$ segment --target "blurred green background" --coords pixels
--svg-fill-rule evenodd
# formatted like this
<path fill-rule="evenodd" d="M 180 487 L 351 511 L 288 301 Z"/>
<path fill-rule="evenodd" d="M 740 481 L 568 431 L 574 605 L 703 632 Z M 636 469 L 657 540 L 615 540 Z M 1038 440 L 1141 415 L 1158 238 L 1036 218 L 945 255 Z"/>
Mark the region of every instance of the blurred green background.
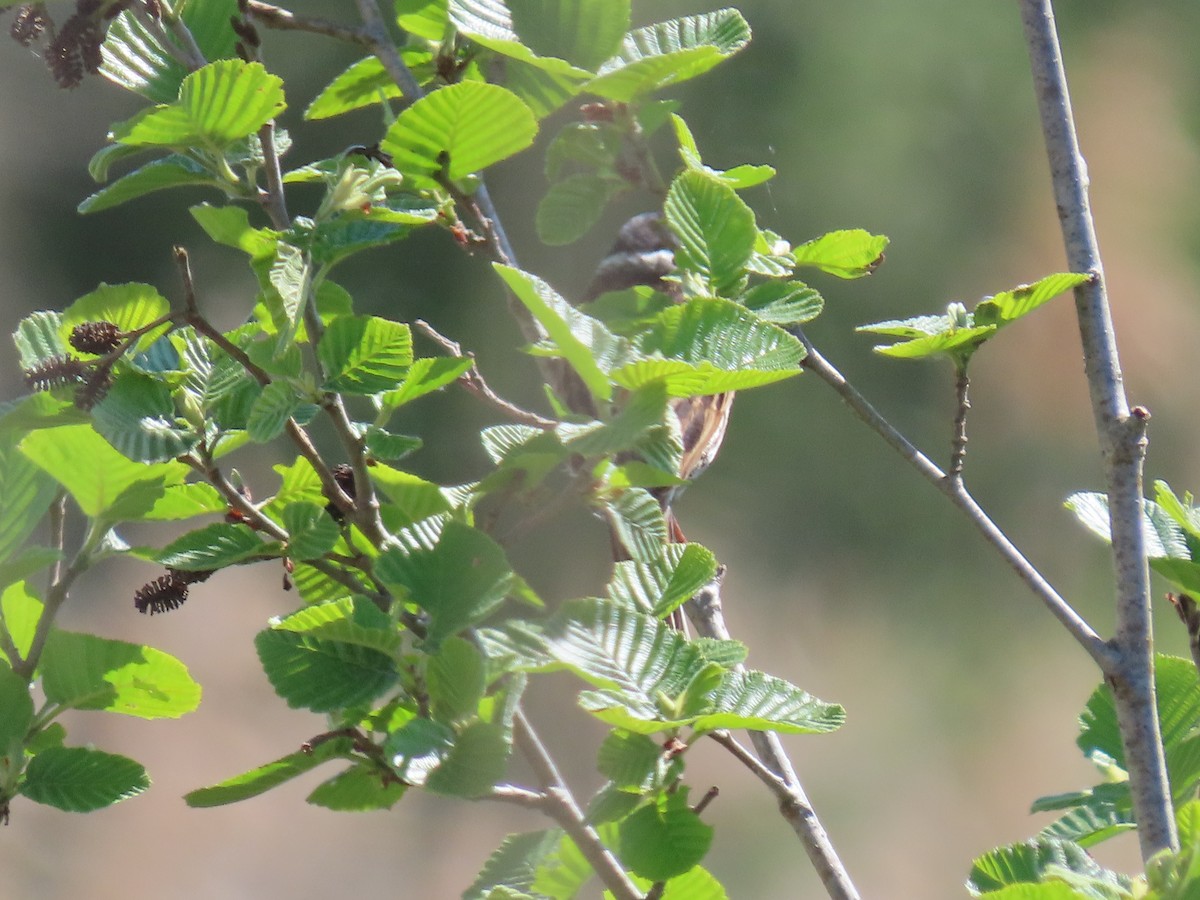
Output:
<path fill-rule="evenodd" d="M 1075 716 L 1098 679 L 1087 659 L 946 501 L 856 421 L 816 378 L 809 376 L 741 396 L 722 458 L 680 503 L 685 529 L 729 566 L 724 599 L 732 631 L 751 645 L 751 661 L 849 709 L 840 733 L 786 741 L 817 810 L 865 898 L 959 897 L 972 858 L 996 844 L 1028 838 L 1050 819 L 1027 814 L 1034 797 L 1091 785 L 1092 773 L 1074 746 Z M 950 367 L 884 360 L 853 325 L 940 310 L 1065 268 L 1016 5 L 982 0 L 844 4 L 748 0 L 740 5 L 756 36 L 732 62 L 676 92 L 709 164 L 771 163 L 780 175 L 748 196 L 762 223 L 796 243 L 835 228 L 862 227 L 891 236 L 887 262 L 873 277 L 852 283 L 812 277 L 828 304 L 809 336 L 894 422 L 940 463 L 948 456 L 953 402 Z M 200 711 L 177 722 L 152 723 L 84 713 L 68 718 L 72 738 L 142 760 L 157 782 L 148 794 L 104 812 L 77 817 L 20 801 L 0 839 L 2 893 L 15 898 L 257 898 L 329 896 L 456 897 L 506 832 L 541 826 L 509 808 L 409 796 L 391 813 L 333 814 L 303 804 L 317 776 L 236 807 L 190 812 L 180 795 L 283 754 L 323 728 L 321 720 L 278 703 L 256 663 L 250 639 L 267 618 L 294 605 L 275 569 L 230 572 L 196 589 L 183 610 L 148 620 L 132 611 L 131 592 L 156 571 L 111 563 L 88 577 L 62 615 L 64 625 L 155 645 L 184 659 L 207 691 Z M 1058 9 L 1130 399 L 1153 412 L 1147 479 L 1166 478 L 1177 491 L 1200 489 L 1194 430 L 1200 270 L 1200 6 L 1191 0 L 1141 4 L 1072 0 Z M 85 165 L 111 123 L 135 112 L 140 101 L 97 79 L 61 93 L 33 54 L 10 42 L 0 53 L 0 301 L 8 329 L 32 309 L 60 308 L 101 282 L 146 281 L 179 298 L 169 247 L 189 246 L 204 306 L 227 328 L 244 316 L 253 281 L 235 252 L 208 246 L 185 206 L 213 196 L 174 191 L 83 219 L 73 209 L 93 189 Z M 1102 486 L 1070 300 L 1063 297 L 1007 332 L 975 361 L 967 480 L 997 522 L 1102 634 L 1112 625 L 1110 566 L 1102 547 L 1076 527 L 1061 502 L 1070 492 Z M 362 309 L 428 319 L 476 353 L 495 388 L 535 405 L 537 380 L 483 260 L 464 258 L 443 233 L 366 256 L 339 273 Z M 699 746 L 689 766 L 698 789 L 722 788 L 707 817 L 719 827 L 710 865 L 735 898 L 821 897 L 820 886 L 769 796 L 715 747 Z M 293 165 L 378 138 L 377 114 L 302 125 L 299 111 L 356 52 L 307 35 L 268 34 L 265 63 L 287 79 Z M 536 151 L 496 170 L 489 183 L 524 266 L 569 292 L 583 286 L 623 215 L 646 206 L 630 200 L 582 243 L 562 250 L 538 244 L 531 217 L 545 185 Z M 602 528 L 580 513 L 541 531 L 514 554 L 549 599 L 595 593 L 607 576 Z M 429 436 L 412 468 L 448 483 L 476 478 L 486 459 L 462 429 L 494 421 L 491 411 L 456 393 L 442 405 L 418 404 L 403 426 Z M 568 680 L 545 689 L 547 739 L 581 789 L 597 785 L 592 758 L 601 730 L 571 711 Z M 237 462 L 260 496 L 270 492 L 269 464 L 288 460 L 282 450 Z M 1157 603 L 1158 648 L 1186 655 L 1186 639 L 1168 607 Z M 674 1 L 634 4 L 639 23 L 709 8 Z M 1101 846 L 1100 860 L 1123 868 L 1137 865 L 1133 840 Z M 354 4 L 312 1 L 292 8 L 350 21 Z M 23 391 L 12 353 L 0 369 L 4 397 Z"/>

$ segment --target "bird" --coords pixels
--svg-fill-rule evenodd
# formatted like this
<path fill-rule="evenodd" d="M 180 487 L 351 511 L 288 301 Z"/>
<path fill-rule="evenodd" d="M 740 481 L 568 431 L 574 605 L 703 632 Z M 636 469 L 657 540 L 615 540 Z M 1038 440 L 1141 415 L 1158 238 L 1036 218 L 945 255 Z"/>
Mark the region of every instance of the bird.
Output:
<path fill-rule="evenodd" d="M 643 285 L 662 291 L 678 303 L 685 301 L 679 283 L 668 278 L 676 269 L 675 260 L 676 238 L 659 211 L 636 214 L 622 225 L 609 252 L 599 263 L 591 280 L 582 295 L 581 303 L 589 303 L 605 293 Z M 655 489 L 654 493 L 663 510 L 671 543 L 686 543 L 687 539 L 672 510 L 673 503 L 687 483 L 699 476 L 717 457 L 725 436 L 735 396 L 731 391 L 703 396 L 678 398 L 671 401 L 671 408 L 678 421 L 683 452 L 677 474 L 686 484 Z"/>

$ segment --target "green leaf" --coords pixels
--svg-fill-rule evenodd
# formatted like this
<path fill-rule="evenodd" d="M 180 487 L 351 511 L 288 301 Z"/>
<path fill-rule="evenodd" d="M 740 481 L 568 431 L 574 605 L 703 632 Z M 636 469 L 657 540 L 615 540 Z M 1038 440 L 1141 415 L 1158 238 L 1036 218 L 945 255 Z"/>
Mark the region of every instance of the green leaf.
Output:
<path fill-rule="evenodd" d="M 728 900 L 728 896 L 724 888 L 711 873 L 697 865 L 683 874 L 668 880 L 661 896 L 663 900 Z M 638 888 L 645 891 L 650 889 L 653 883 L 648 879 L 639 878 L 635 875 L 633 879 Z M 611 893 L 606 891 L 604 896 L 605 900 L 613 900 Z"/>
<path fill-rule="evenodd" d="M 513 574 L 501 547 L 486 534 L 459 522 L 451 521 L 445 525 L 436 544 L 431 549 L 414 549 L 408 552 L 393 547 L 381 554 L 376 563 L 375 575 L 402 598 L 415 603 L 429 613 L 430 621 L 425 641 L 435 647 L 452 635 L 486 618 L 506 597 L 511 587 Z"/>
<path fill-rule="evenodd" d="M 663 553 L 667 538 L 667 529 L 660 503 L 646 489 L 631 488 L 621 492 L 616 498 L 605 503 L 604 509 L 615 536 L 633 560 L 645 562 L 656 559 Z"/>
<path fill-rule="evenodd" d="M 783 733 L 825 733 L 838 729 L 845 721 L 845 711 L 840 705 L 823 702 L 784 680 L 758 672 L 726 672 L 719 686 L 707 699 L 706 707 L 710 710 L 696 719 L 692 727 L 699 731 L 747 729 L 757 731 L 775 731 Z"/>
<path fill-rule="evenodd" d="M 706 289 L 717 295 L 729 295 L 738 291 L 745 277 L 745 267 L 753 251 L 758 232 L 753 213 L 730 186 L 700 171 L 688 170 L 673 181 L 664 204 L 664 213 L 679 242 L 675 260 L 680 269 L 698 276 Z"/>
<path fill-rule="evenodd" d="M 304 402 L 292 385 L 286 381 L 275 381 L 261 388 L 251 405 L 246 425 L 246 429 L 250 439 L 257 443 L 268 443 L 283 433 L 288 421 L 300 408 Z"/>
<path fill-rule="evenodd" d="M 260 795 L 307 772 L 332 759 L 349 758 L 351 751 L 351 740 L 344 738 L 314 743 L 310 748 L 290 754 L 272 762 L 211 786 L 194 790 L 183 796 L 187 805 L 194 808 L 211 808 L 241 801 Z"/>
<path fill-rule="evenodd" d="M 184 455 L 199 443 L 201 437 L 188 428 L 180 427 L 176 422 L 174 402 L 169 387 L 150 377 L 130 372 L 118 376 L 104 398 L 93 410 L 94 428 L 117 450 L 128 459 L 145 463 L 162 463 Z"/>
<path fill-rule="evenodd" d="M 574 174 L 552 184 L 538 205 L 535 222 L 539 238 L 548 245 L 561 246 L 575 242 L 589 231 L 599 219 L 608 203 L 614 196 L 627 188 L 626 184 L 618 179 L 589 174 Z"/>
<path fill-rule="evenodd" d="M 1152 569 L 1185 591 L 1200 592 L 1200 543 L 1180 521 L 1190 513 L 1173 514 L 1170 506 L 1173 496 L 1166 487 L 1166 493 L 1158 491 L 1163 503 L 1143 499 L 1143 530 L 1149 562 Z M 1107 495 L 1093 492 L 1080 492 L 1069 496 L 1064 505 L 1075 514 L 1080 523 L 1106 542 L 1111 542 Z"/>
<path fill-rule="evenodd" d="M 705 660 L 711 662 L 715 662 L 727 669 L 732 669 L 745 662 L 748 655 L 748 647 L 739 641 L 726 639 L 696 638 L 691 641 Z"/>
<path fill-rule="evenodd" d="M 940 355 L 948 355 L 959 358 L 968 356 L 997 331 L 997 325 L 976 326 L 957 326 L 950 317 L 939 317 L 943 322 L 943 328 L 937 332 L 914 338 L 897 344 L 875 346 L 874 351 L 893 358 L 914 359 L 924 359 Z M 858 327 L 855 331 L 864 332 L 889 333 L 883 329 L 903 328 L 907 323 L 926 322 L 930 317 L 922 317 L 904 322 L 887 322 Z"/>
<path fill-rule="evenodd" d="M 38 596 L 25 581 L 19 581 L 6 586 L 0 594 L 0 614 L 18 652 L 24 656 L 28 654 L 39 622 L 44 610 L 44 605 Z"/>
<path fill-rule="evenodd" d="M 646 359 L 630 363 L 614 370 L 611 375 L 613 383 L 630 390 L 636 390 L 657 382 L 664 384 L 670 397 L 694 397 L 748 389 L 768 385 L 798 374 L 799 368 L 756 369 L 751 367 L 732 371 L 704 361 L 694 363 L 681 360 Z"/>
<path fill-rule="evenodd" d="M 274 257 L 270 265 L 264 287 L 273 289 L 274 294 L 268 293 L 266 300 L 269 306 L 274 299 L 279 303 L 276 321 L 279 329 L 275 346 L 275 356 L 281 356 L 294 346 L 302 326 L 304 311 L 312 276 L 312 263 L 307 253 L 289 242 L 281 240 L 276 243 Z"/>
<path fill-rule="evenodd" d="M 372 394 L 395 389 L 413 361 L 411 332 L 408 326 L 378 317 L 346 316 L 336 320 L 327 328 L 318 348 L 318 354 L 327 374 L 325 390 L 363 394 Z"/>
<path fill-rule="evenodd" d="M 168 29 L 157 28 L 152 33 L 128 10 L 119 15 L 110 27 L 103 48 L 102 72 L 109 80 L 154 102 L 169 102 L 175 99 L 187 71 L 161 43 L 160 39 L 176 42 Z M 238 14 L 237 0 L 206 0 L 200 3 L 185 3 L 179 11 L 182 21 L 205 59 L 219 59 L 234 56 L 237 37 L 230 26 L 230 19 Z"/>
<path fill-rule="evenodd" d="M 717 170 L 703 164 L 699 150 L 691 131 L 682 117 L 672 114 L 670 118 L 675 130 L 681 157 L 686 167 L 716 178 L 735 189 L 745 189 L 762 183 L 774 176 L 775 170 L 769 166 L 742 165 L 726 171 Z"/>
<path fill-rule="evenodd" d="M 758 285 L 743 296 L 742 301 L 745 306 L 753 311 L 764 321 L 784 326 L 802 324 L 815 318 L 823 311 L 824 301 L 819 293 L 801 282 L 787 282 L 773 281 Z"/>
<path fill-rule="evenodd" d="M 306 502 L 296 502 L 286 506 L 282 513 L 282 522 L 289 535 L 287 546 L 287 553 L 290 559 L 305 561 L 319 558 L 332 549 L 340 536 L 340 529 L 322 506 Z"/>
<path fill-rule="evenodd" d="M 365 811 L 389 809 L 399 801 L 407 790 L 407 786 L 371 765 L 359 764 L 324 782 L 312 791 L 306 799 L 307 803 L 336 811 Z"/>
<path fill-rule="evenodd" d="M 0 436 L 0 507 L 3 511 L 0 521 L 0 563 L 11 559 L 36 528 L 53 502 L 58 491 L 57 483 L 17 449 L 15 436 Z"/>
<path fill-rule="evenodd" d="M 777 326 L 764 322 L 733 301 L 714 298 L 697 298 L 686 303 L 675 305 L 659 313 L 641 339 L 639 349 L 642 353 L 660 355 L 694 364 L 707 363 L 730 372 L 758 371 L 776 373 L 778 378 L 787 377 L 797 372 L 806 352 L 799 340 Z M 621 384 L 625 372 L 636 370 L 636 364 L 613 373 L 613 378 Z"/>
<path fill-rule="evenodd" d="M 27 545 L 5 562 L 0 564 L 0 589 L 21 581 L 65 558 L 65 554 L 60 549 L 31 545 Z"/>
<path fill-rule="evenodd" d="M 581 68 L 593 71 L 619 50 L 623 36 L 630 26 L 630 0 L 507 0 L 512 14 L 513 28 L 527 46 L 540 56 L 561 58 Z"/>
<path fill-rule="evenodd" d="M 193 185 L 220 186 L 214 176 L 198 163 L 182 155 L 172 155 L 165 158 L 154 160 L 128 173 L 109 185 L 90 195 L 79 204 L 77 210 L 81 214 L 90 214 L 110 209 L 129 201 L 154 192 L 174 187 Z"/>
<path fill-rule="evenodd" d="M 449 0 L 395 0 L 395 10 L 399 27 L 413 35 L 432 41 L 441 41 L 445 35 Z"/>
<path fill-rule="evenodd" d="M 666 760 L 665 752 L 656 740 L 646 735 L 615 729 L 606 736 L 599 749 L 597 764 L 598 771 L 610 780 L 616 787 L 634 791 L 648 790 L 655 783 Z"/>
<path fill-rule="evenodd" d="M 1047 276 L 1030 285 L 1022 285 L 1009 291 L 1001 292 L 980 302 L 974 309 L 975 323 L 979 325 L 1005 325 L 1031 312 L 1042 304 L 1064 292 L 1091 280 L 1091 276 L 1086 274 L 1061 273 Z"/>
<path fill-rule="evenodd" d="M 883 322 L 859 327 L 857 331 L 888 335 L 907 339 L 894 345 L 875 347 L 876 352 L 899 358 L 924 358 L 939 354 L 948 354 L 956 359 L 957 364 L 963 365 L 973 352 L 1002 327 L 1027 314 L 1068 288 L 1084 282 L 1089 278 L 1085 275 L 1059 274 L 1046 277 L 1032 285 L 1025 285 L 981 301 L 969 315 L 961 303 L 951 303 L 945 316 L 925 316 L 904 320 Z"/>
<path fill-rule="evenodd" d="M 449 0 L 449 21 L 460 34 L 526 68 L 535 68 L 564 81 L 569 79 L 581 85 L 592 73 L 555 57 L 540 56 L 515 33 L 509 5 L 502 0 Z M 526 6 L 525 25 L 530 26 L 529 18 L 538 15 L 539 10 Z M 545 9 L 540 12 L 548 16 L 556 16 L 556 11 Z M 565 25 L 570 29 L 571 23 L 566 20 Z M 570 16 L 571 10 L 561 10 Z"/>
<path fill-rule="evenodd" d="M 713 828 L 703 822 L 687 803 L 687 789 L 665 795 L 636 811 L 621 823 L 619 853 L 623 863 L 636 874 L 654 881 L 664 881 L 683 874 L 699 863 L 707 853 L 712 841 Z"/>
<path fill-rule="evenodd" d="M 974 893 L 990 893 L 1011 885 L 1034 884 L 1047 880 L 1056 869 L 1103 880 L 1114 887 L 1120 886 L 1121 880 L 1117 875 L 1104 869 L 1083 849 L 1068 842 L 1041 839 L 1019 844 L 1013 844 L 995 849 L 975 860 L 966 885 Z M 1072 892 L 1061 895 L 1067 899 L 1080 896 Z M 1005 895 L 997 893 L 997 898 Z"/>
<path fill-rule="evenodd" d="M 185 534 L 170 543 L 155 555 L 157 562 L 169 567 L 190 571 L 199 571 L 220 569 L 249 559 L 268 558 L 279 553 L 278 545 L 265 542 L 247 525 L 220 522 L 208 525 Z"/>
<path fill-rule="evenodd" d="M 178 717 L 195 709 L 200 702 L 201 688 L 190 676 L 182 662 L 161 651 L 137 644 L 101 638 L 94 635 L 54 630 L 48 639 L 40 667 L 46 699 L 70 708 L 108 711 L 149 719 Z"/>
<path fill-rule="evenodd" d="M 423 717 L 414 717 L 405 722 L 401 727 L 390 732 L 384 747 L 384 753 L 401 779 L 411 784 L 424 785 L 431 771 L 450 753 L 455 734 L 448 726 Z"/>
<path fill-rule="evenodd" d="M 540 860 L 532 886 L 533 897 L 573 898 L 579 896 L 579 892 L 595 876 L 592 867 L 573 840 L 563 833 L 553 848 Z"/>
<path fill-rule="evenodd" d="M 639 721 L 633 726 L 622 722 L 623 727 L 648 734 L 675 726 L 679 723 L 664 714 L 659 701 L 678 697 L 706 664 L 697 651 L 675 631 L 654 619 L 627 606 L 594 599 L 567 602 L 548 622 L 545 629 L 545 645 L 550 655 L 589 683 L 605 691 L 590 707 L 592 712 L 617 707 Z"/>
<path fill-rule="evenodd" d="M 1155 654 L 1155 688 L 1163 745 L 1167 759 L 1168 777 L 1174 798 L 1182 798 L 1191 794 L 1200 782 L 1200 735 L 1194 732 L 1195 723 L 1200 720 L 1200 685 L 1197 681 L 1194 666 L 1190 660 Z M 1080 718 L 1081 730 L 1077 743 L 1086 755 L 1093 759 L 1099 753 L 1111 760 L 1113 764 L 1124 770 L 1124 754 L 1111 691 L 1106 685 L 1101 685 L 1090 697 Z"/>
<path fill-rule="evenodd" d="M 0 658 L 0 755 L 11 759 L 15 754 L 13 747 L 23 742 L 33 718 L 34 710 L 29 683 L 23 678 L 14 673 L 8 662 Z"/>
<path fill-rule="evenodd" d="M 437 391 L 452 383 L 471 368 L 473 361 L 469 358 L 447 357 L 415 359 L 411 364 L 398 388 L 382 395 L 378 400 L 382 407 L 389 409 L 395 409 L 431 392 Z"/>
<path fill-rule="evenodd" d="M 499 86 L 478 82 L 460 82 L 438 90 L 413 103 L 398 116 L 381 143 L 381 149 L 393 156 L 396 167 L 403 172 L 431 178 L 443 170 L 449 179 L 458 180 L 484 169 L 525 149 L 532 144 L 537 132 L 537 122 L 531 110 L 513 93 Z"/>
<path fill-rule="evenodd" d="M 219 153 L 236 141 L 252 134 L 286 109 L 281 79 L 268 73 L 259 63 L 232 59 L 215 61 L 189 74 L 181 83 L 178 102 L 154 107 L 113 128 L 113 140 L 136 146 L 164 146 L 185 148 L 198 145 Z"/>
<path fill-rule="evenodd" d="M 621 344 L 602 323 L 578 311 L 541 279 L 515 268 L 496 263 L 493 267 L 519 300 L 525 305 L 546 331 L 562 355 L 580 377 L 594 397 L 606 401 L 612 397 L 612 387 L 596 356 L 605 349 L 617 347 Z"/>
<path fill-rule="evenodd" d="M 137 795 L 149 787 L 150 779 L 140 764 L 126 757 L 80 747 L 51 747 L 36 755 L 26 768 L 20 788 L 21 794 L 37 802 L 70 812 L 87 812 L 103 808 Z"/>
<path fill-rule="evenodd" d="M 885 236 L 871 234 L 863 229 L 854 229 L 831 232 L 795 248 L 792 255 L 797 265 L 815 267 L 826 273 L 845 279 L 852 279 L 871 274 L 884 260 L 884 252 L 890 240 Z"/>
<path fill-rule="evenodd" d="M 61 333 L 62 316 L 59 312 L 38 311 L 22 319 L 13 335 L 13 339 L 19 353 L 21 369 L 29 369 L 49 359 L 67 355 L 66 335 Z"/>
<path fill-rule="evenodd" d="M 62 315 L 60 333 L 64 342 L 76 326 L 89 322 L 107 321 L 114 323 L 124 333 L 144 327 L 166 315 L 170 310 L 169 302 L 151 285 L 137 283 L 110 285 L 102 283 L 99 287 L 70 304 Z"/>
<path fill-rule="evenodd" d="M 482 900 L 490 896 L 493 889 L 505 888 L 517 891 L 525 891 L 532 888 L 537 868 L 546 857 L 553 852 L 561 837 L 561 832 L 554 830 L 542 830 L 508 835 L 497 850 L 490 856 L 475 881 L 463 894 L 463 900 Z"/>
<path fill-rule="evenodd" d="M 141 518 L 165 495 L 167 487 L 182 484 L 190 469 L 182 463 L 141 464 L 126 458 L 86 424 L 44 429 L 28 434 L 19 445 L 23 454 L 62 485 L 87 516 L 113 521 Z"/>
<path fill-rule="evenodd" d="M 570 452 L 588 456 L 602 456 L 633 448 L 649 429 L 662 424 L 667 411 L 667 392 L 662 382 L 655 382 L 635 391 L 613 418 L 606 422 L 596 422 L 580 425 L 565 423 L 559 426 L 558 433 L 565 448 Z"/>
<path fill-rule="evenodd" d="M 431 517 L 449 512 L 452 508 L 441 488 L 437 485 L 412 474 L 381 464 L 369 467 L 371 479 L 397 511 L 401 512 L 409 525 Z"/>
<path fill-rule="evenodd" d="M 217 243 L 243 251 L 253 259 L 261 259 L 274 255 L 280 234 L 269 229 L 258 229 L 250 226 L 248 213 L 243 207 L 231 206 L 218 207 L 207 203 L 201 203 L 189 208 L 189 212 L 210 238 Z"/>
<path fill-rule="evenodd" d="M 272 620 L 271 627 L 276 630 L 302 634 L 321 641 L 351 644 L 374 650 L 397 659 L 402 653 L 403 639 L 400 631 L 390 616 L 365 597 L 356 595 L 327 602 L 314 603 L 282 618 Z"/>
<path fill-rule="evenodd" d="M 376 57 L 370 56 L 355 62 L 323 89 L 303 113 L 306 120 L 317 120 L 331 117 L 402 96 L 401 91 Z"/>
<path fill-rule="evenodd" d="M 306 708 L 316 712 L 329 712 L 372 701 L 395 683 L 397 676 L 394 664 L 389 656 L 358 644 L 323 640 L 310 635 L 273 628 L 256 635 L 255 645 L 265 672 L 275 691 L 293 708 Z"/>
<path fill-rule="evenodd" d="M 364 210 L 342 213 L 333 220 L 320 222 L 313 233 L 312 248 L 313 259 L 319 265 L 330 267 L 362 251 L 392 244 L 409 236 L 416 225 L 430 223 L 434 211 L 426 206 L 415 212 L 392 204 L 380 205 Z"/>
<path fill-rule="evenodd" d="M 88 171 L 93 180 L 99 183 L 108 180 L 110 168 L 113 164 L 142 154 L 146 152 L 143 148 L 133 147 L 120 144 L 109 143 L 103 146 L 94 153 L 88 164 Z"/>
<path fill-rule="evenodd" d="M 429 775 L 424 786 L 436 793 L 466 798 L 485 796 L 504 777 L 511 748 L 501 727 L 487 722 L 474 722 L 458 734 L 448 755 Z"/>
<path fill-rule="evenodd" d="M 363 438 L 365 447 L 368 453 L 374 460 L 384 460 L 397 461 L 420 449 L 423 445 L 423 441 L 418 437 L 392 433 L 372 425 L 366 431 Z"/>
<path fill-rule="evenodd" d="M 750 27 L 740 13 L 731 8 L 712 13 L 679 18 L 635 30 L 626 35 L 617 54 L 601 66 L 597 77 L 585 85 L 587 91 L 609 99 L 628 102 L 640 96 L 701 75 L 744 47 L 750 41 Z"/>
<path fill-rule="evenodd" d="M 691 597 L 715 576 L 718 562 L 710 551 L 698 544 L 668 544 L 659 557 L 648 562 L 625 561 L 616 563 L 612 579 L 608 587 L 608 595 L 617 603 L 626 603 L 660 618 L 668 614 Z"/>
<path fill-rule="evenodd" d="M 1052 839 L 1074 842 L 1085 849 L 1128 831 L 1136 830 L 1137 826 L 1129 809 L 1121 810 L 1114 803 L 1102 801 L 1076 807 L 1039 832 L 1037 837 L 1041 839 Z M 1123 785 L 1124 789 L 1124 806 L 1129 806 L 1127 785 Z"/>
<path fill-rule="evenodd" d="M 460 719 L 475 715 L 486 688 L 484 660 L 479 651 L 467 640 L 457 637 L 451 637 L 444 642 L 436 654 L 430 657 L 426 674 L 426 678 L 433 716 L 439 721 L 451 724 Z"/>
<path fill-rule="evenodd" d="M 187 519 L 207 513 L 224 512 L 227 508 L 226 502 L 216 489 L 207 483 L 198 482 L 179 485 L 167 486 L 162 495 L 140 518 L 149 521 L 161 521 Z"/>

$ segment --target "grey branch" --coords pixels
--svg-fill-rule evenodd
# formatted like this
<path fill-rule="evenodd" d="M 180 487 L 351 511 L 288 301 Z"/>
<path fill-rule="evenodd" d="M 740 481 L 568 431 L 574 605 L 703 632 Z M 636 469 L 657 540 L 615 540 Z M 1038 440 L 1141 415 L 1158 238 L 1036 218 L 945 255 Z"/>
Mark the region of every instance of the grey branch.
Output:
<path fill-rule="evenodd" d="M 1092 273 L 1092 279 L 1075 289 L 1076 312 L 1091 400 L 1107 481 L 1117 599 L 1117 630 L 1102 668 L 1113 693 L 1123 742 L 1141 851 L 1144 861 L 1160 851 L 1178 846 L 1155 702 L 1149 577 L 1142 521 L 1143 489 L 1142 480 L 1148 412 L 1128 409 L 1088 192 L 1088 175 L 1078 142 L 1051 0 L 1021 0 L 1021 15 L 1068 264 L 1072 271 Z"/>
<path fill-rule="evenodd" d="M 606 887 L 617 900 L 642 900 L 642 895 L 626 874 L 619 861 L 603 844 L 594 829 L 589 825 L 550 755 L 523 711 L 518 708 L 514 723 L 514 735 L 516 743 L 536 774 L 543 789 L 540 806 L 569 835 Z"/>
<path fill-rule="evenodd" d="M 797 835 L 831 900 L 857 900 L 860 896 L 810 802 L 777 735 L 769 732 L 750 732 L 751 740 L 758 755 L 754 755 L 725 732 L 717 732 L 712 736 L 748 767 L 778 798 L 781 814 Z M 724 620 L 720 592 L 724 571 L 720 570 L 713 580 L 688 601 L 687 613 L 701 636 L 728 641 L 731 637 Z"/>
<path fill-rule="evenodd" d="M 880 436 L 917 470 L 919 474 L 944 493 L 968 518 L 976 528 L 1102 669 L 1106 669 L 1112 655 L 1112 649 L 1071 606 L 1024 556 L 982 509 L 960 480 L 951 478 L 910 442 L 831 364 L 819 353 L 801 329 L 795 327 L 792 332 L 803 341 L 809 353 L 802 364 L 835 390 L 854 414 Z"/>

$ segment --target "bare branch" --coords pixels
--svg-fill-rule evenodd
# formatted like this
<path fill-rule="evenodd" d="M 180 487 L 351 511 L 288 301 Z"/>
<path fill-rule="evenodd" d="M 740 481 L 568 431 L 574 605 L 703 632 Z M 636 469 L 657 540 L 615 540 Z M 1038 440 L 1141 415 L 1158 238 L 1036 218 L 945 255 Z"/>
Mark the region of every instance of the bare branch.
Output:
<path fill-rule="evenodd" d="M 717 732 L 713 737 L 729 749 L 762 780 L 780 801 L 780 812 L 798 837 L 831 900 L 858 900 L 859 894 L 811 804 L 777 735 L 769 732 L 750 732 L 751 738 L 758 753 L 757 758 L 725 733 L 722 739 Z M 687 611 L 701 636 L 725 640 L 731 639 L 723 615 L 720 593 L 724 572 L 723 567 L 713 580 L 687 602 Z"/>
<path fill-rule="evenodd" d="M 543 787 L 544 797 L 541 807 L 544 812 L 556 821 L 571 838 L 609 891 L 619 900 L 642 900 L 642 895 L 626 874 L 620 863 L 603 844 L 595 831 L 587 822 L 553 760 L 522 710 L 517 710 L 514 723 L 514 736 L 518 746 L 534 770 Z"/>
<path fill-rule="evenodd" d="M 1148 412 L 1128 408 L 1088 192 L 1089 181 L 1078 141 L 1051 0 L 1021 0 L 1021 14 L 1067 260 L 1072 271 L 1092 273 L 1091 280 L 1075 288 L 1076 313 L 1093 412 L 1106 471 L 1117 599 L 1117 627 L 1103 670 L 1113 692 L 1122 737 L 1142 857 L 1148 861 L 1155 853 L 1178 845 L 1155 701 L 1149 571 L 1142 523 L 1143 473 Z"/>
<path fill-rule="evenodd" d="M 793 327 L 792 332 L 804 342 L 808 352 L 802 364 L 835 390 L 855 415 L 880 436 L 917 470 L 919 474 L 945 494 L 968 518 L 975 527 L 1102 669 L 1107 670 L 1112 654 L 1111 648 L 1071 606 L 1024 556 L 982 509 L 960 480 L 952 479 L 910 442 L 831 364 L 816 349 L 801 329 Z"/>
<path fill-rule="evenodd" d="M 279 159 L 275 143 L 275 123 L 271 120 L 260 128 L 258 134 L 264 157 L 264 169 L 267 185 L 266 191 L 262 198 L 263 206 L 276 229 L 285 230 L 290 226 L 290 218 L 287 208 Z"/>
<path fill-rule="evenodd" d="M 496 394 L 487 383 L 479 371 L 473 354 L 464 353 L 460 344 L 441 334 L 425 321 L 418 319 L 412 323 L 431 339 L 440 345 L 452 356 L 458 358 L 468 358 L 472 360 L 472 367 L 457 380 L 469 392 L 502 410 L 507 416 L 517 422 L 544 429 L 552 429 L 560 423 L 517 406 Z"/>
<path fill-rule="evenodd" d="M 342 25 L 323 18 L 297 15 L 291 11 L 257 0 L 248 0 L 247 10 L 256 21 L 271 29 L 300 31 L 329 37 L 366 47 L 370 46 L 371 39 L 364 29 Z"/>
<path fill-rule="evenodd" d="M 970 380 L 966 363 L 961 363 L 957 365 L 956 390 L 956 412 L 954 422 L 954 432 L 949 477 L 961 481 L 968 441 L 967 432 L 967 420 L 970 407 L 969 392 Z"/>

